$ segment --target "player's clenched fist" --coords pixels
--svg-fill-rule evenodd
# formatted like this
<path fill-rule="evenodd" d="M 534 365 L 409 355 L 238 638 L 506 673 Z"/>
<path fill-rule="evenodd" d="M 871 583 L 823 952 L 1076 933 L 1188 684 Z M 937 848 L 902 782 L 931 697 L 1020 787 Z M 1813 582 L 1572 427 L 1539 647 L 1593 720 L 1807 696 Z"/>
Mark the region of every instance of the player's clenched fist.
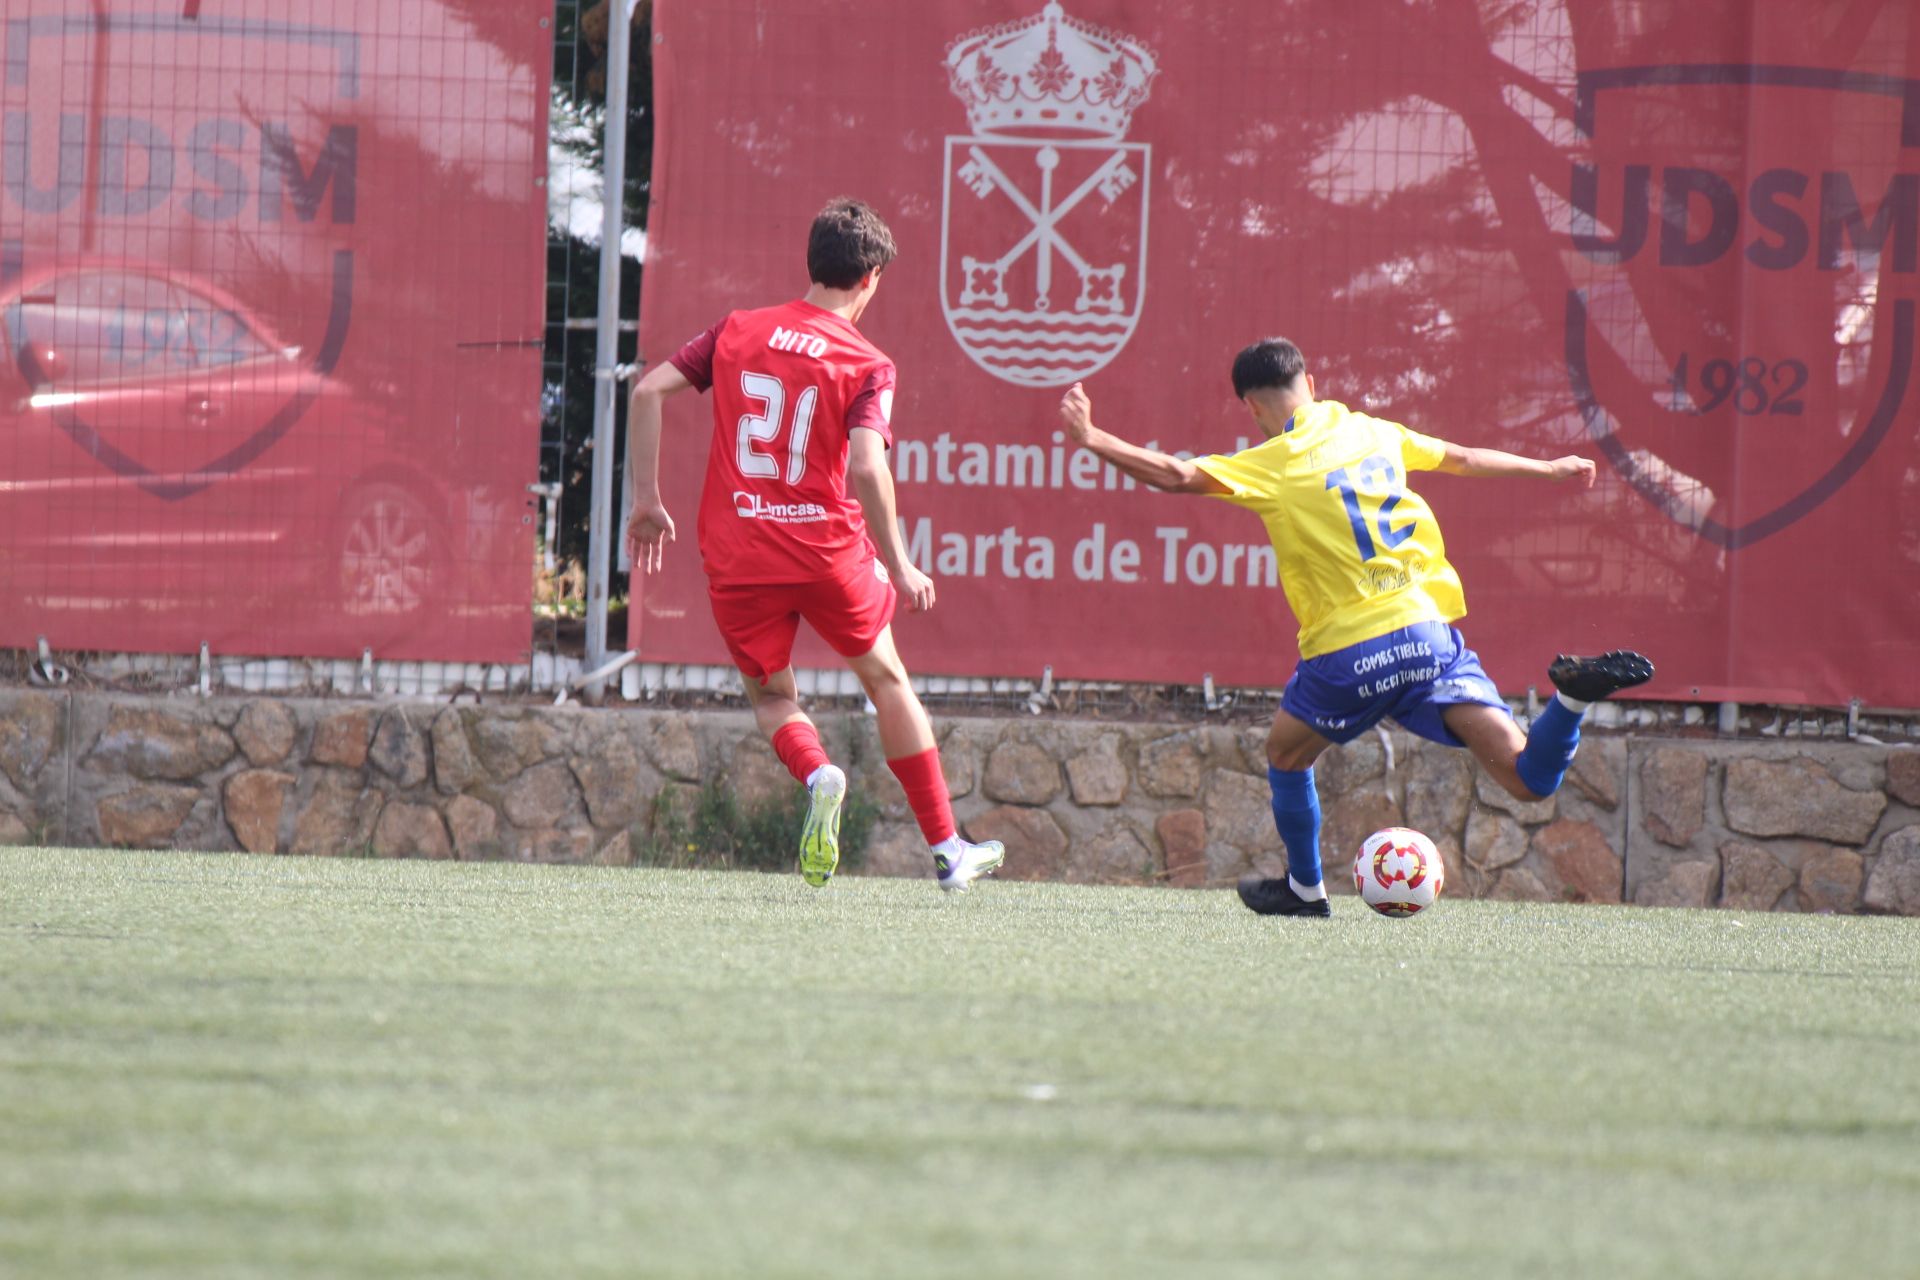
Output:
<path fill-rule="evenodd" d="M 1091 415 L 1091 401 L 1082 384 L 1076 382 L 1063 397 L 1060 406 L 1060 417 L 1067 434 L 1077 443 L 1085 444 L 1092 430 Z"/>
<path fill-rule="evenodd" d="M 1572 478 L 1581 488 L 1592 488 L 1596 474 L 1596 464 L 1590 459 L 1573 454 L 1550 460 L 1551 478 L 1555 483 Z"/>

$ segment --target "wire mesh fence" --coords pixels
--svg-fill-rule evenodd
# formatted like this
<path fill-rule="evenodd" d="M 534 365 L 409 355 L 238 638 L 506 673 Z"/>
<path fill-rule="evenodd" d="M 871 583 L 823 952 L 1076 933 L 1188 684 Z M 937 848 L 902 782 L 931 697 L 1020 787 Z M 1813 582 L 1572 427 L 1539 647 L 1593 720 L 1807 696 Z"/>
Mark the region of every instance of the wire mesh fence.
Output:
<path fill-rule="evenodd" d="M 619 5 L 608 0 L 555 0 L 545 330 L 542 366 L 539 494 L 543 505 L 534 604 L 534 652 L 562 657 L 581 653 L 590 524 L 596 341 L 603 213 L 608 49 Z M 651 170 L 652 112 L 649 49 L 651 3 L 640 3 L 630 35 L 632 54 L 626 130 L 626 170 L 617 357 L 622 364 L 636 359 L 636 320 Z M 614 641 L 624 641 L 624 584 L 616 581 Z M 624 417 L 624 406 L 616 405 L 616 424 Z"/>
<path fill-rule="evenodd" d="M 59 647 L 0 652 L 0 680 L 23 684 L 69 683 L 160 692 L 273 692 L 438 698 L 481 697 L 545 699 L 570 694 L 579 680 L 593 430 L 594 371 L 603 181 L 608 41 L 618 34 L 632 41 L 632 85 L 628 103 L 628 180 L 621 194 L 630 229 L 623 241 L 620 361 L 639 361 L 635 331 L 652 162 L 651 4 L 639 3 L 631 32 L 618 32 L 611 0 L 554 0 L 547 26 L 552 67 L 545 198 L 547 227 L 541 349 L 535 562 L 528 567 L 533 618 L 523 661 L 486 663 L 387 661 L 370 650 L 357 659 L 237 656 L 210 649 L 166 655 L 78 652 Z M 1272 688 L 1217 687 L 1211 682 L 1164 684 L 1054 680 L 1050 671 L 1021 677 L 916 677 L 922 697 L 936 714 L 1006 714 L 1254 723 L 1270 717 L 1280 695 Z M 1594 713 L 1598 725 L 1650 731 L 1814 738 L 1920 739 L 1920 713 L 1867 708 L 1727 707 L 1723 704 L 1674 702 L 1605 705 Z M 728 668 L 637 663 L 622 674 L 621 695 L 636 705 L 740 706 L 739 676 Z M 846 672 L 805 672 L 801 689 L 815 705 L 860 708 L 865 698 Z M 618 578 L 611 639 L 617 649 L 627 640 Z M 320 173 L 314 151 L 299 174 L 309 180 Z"/>
<path fill-rule="evenodd" d="M 7 3 L 3 100 L 8 178 L 0 203 L 0 644 L 189 651 L 202 644 L 233 651 L 483 658 L 525 651 L 526 475 L 533 458 L 538 304 L 550 18 L 461 0 L 411 6 L 404 22 L 381 0 L 344 0 L 328 6 L 281 4 L 262 18 L 176 7 Z"/>

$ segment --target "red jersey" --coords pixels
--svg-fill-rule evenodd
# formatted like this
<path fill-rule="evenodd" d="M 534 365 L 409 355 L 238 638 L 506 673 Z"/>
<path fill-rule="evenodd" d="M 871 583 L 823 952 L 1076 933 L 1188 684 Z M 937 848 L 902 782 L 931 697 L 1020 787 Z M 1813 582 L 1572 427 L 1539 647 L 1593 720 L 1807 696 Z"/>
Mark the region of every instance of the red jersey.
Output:
<path fill-rule="evenodd" d="M 859 507 L 846 488 L 849 435 L 855 426 L 876 430 L 891 447 L 890 413 L 897 372 L 891 360 L 842 317 L 799 299 L 777 307 L 735 312 L 679 350 L 670 361 L 697 390 L 714 389 L 714 431 L 697 525 L 704 568 L 712 580 L 741 584 L 805 582 L 840 573 L 877 555 Z"/>

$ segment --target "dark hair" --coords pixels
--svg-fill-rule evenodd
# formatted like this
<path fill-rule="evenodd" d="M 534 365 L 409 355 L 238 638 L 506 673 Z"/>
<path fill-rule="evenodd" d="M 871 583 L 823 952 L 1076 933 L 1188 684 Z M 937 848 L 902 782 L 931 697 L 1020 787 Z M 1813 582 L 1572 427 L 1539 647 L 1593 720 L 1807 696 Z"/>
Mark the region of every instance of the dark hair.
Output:
<path fill-rule="evenodd" d="M 806 254 L 811 281 L 830 288 L 845 289 L 855 287 L 868 272 L 884 269 L 897 257 L 897 248 L 890 230 L 876 212 L 864 202 L 849 198 L 838 198 L 829 202 L 813 220 Z"/>
<path fill-rule="evenodd" d="M 1304 358 L 1296 344 L 1284 338 L 1272 337 L 1257 342 L 1245 348 L 1235 357 L 1232 367 L 1232 379 L 1236 398 L 1243 398 L 1253 390 L 1289 388 L 1305 370 Z"/>

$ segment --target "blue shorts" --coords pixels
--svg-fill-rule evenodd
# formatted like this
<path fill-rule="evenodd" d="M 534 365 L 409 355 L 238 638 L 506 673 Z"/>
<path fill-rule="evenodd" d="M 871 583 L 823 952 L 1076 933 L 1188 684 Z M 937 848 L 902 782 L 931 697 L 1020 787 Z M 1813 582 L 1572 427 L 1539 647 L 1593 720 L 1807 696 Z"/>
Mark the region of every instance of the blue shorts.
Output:
<path fill-rule="evenodd" d="M 1388 717 L 1420 737 L 1448 746 L 1464 745 L 1447 729 L 1440 712 L 1448 705 L 1477 703 L 1509 710 L 1457 629 L 1441 622 L 1420 623 L 1335 651 L 1302 660 L 1282 692 L 1282 708 L 1335 743 L 1347 743 Z"/>

